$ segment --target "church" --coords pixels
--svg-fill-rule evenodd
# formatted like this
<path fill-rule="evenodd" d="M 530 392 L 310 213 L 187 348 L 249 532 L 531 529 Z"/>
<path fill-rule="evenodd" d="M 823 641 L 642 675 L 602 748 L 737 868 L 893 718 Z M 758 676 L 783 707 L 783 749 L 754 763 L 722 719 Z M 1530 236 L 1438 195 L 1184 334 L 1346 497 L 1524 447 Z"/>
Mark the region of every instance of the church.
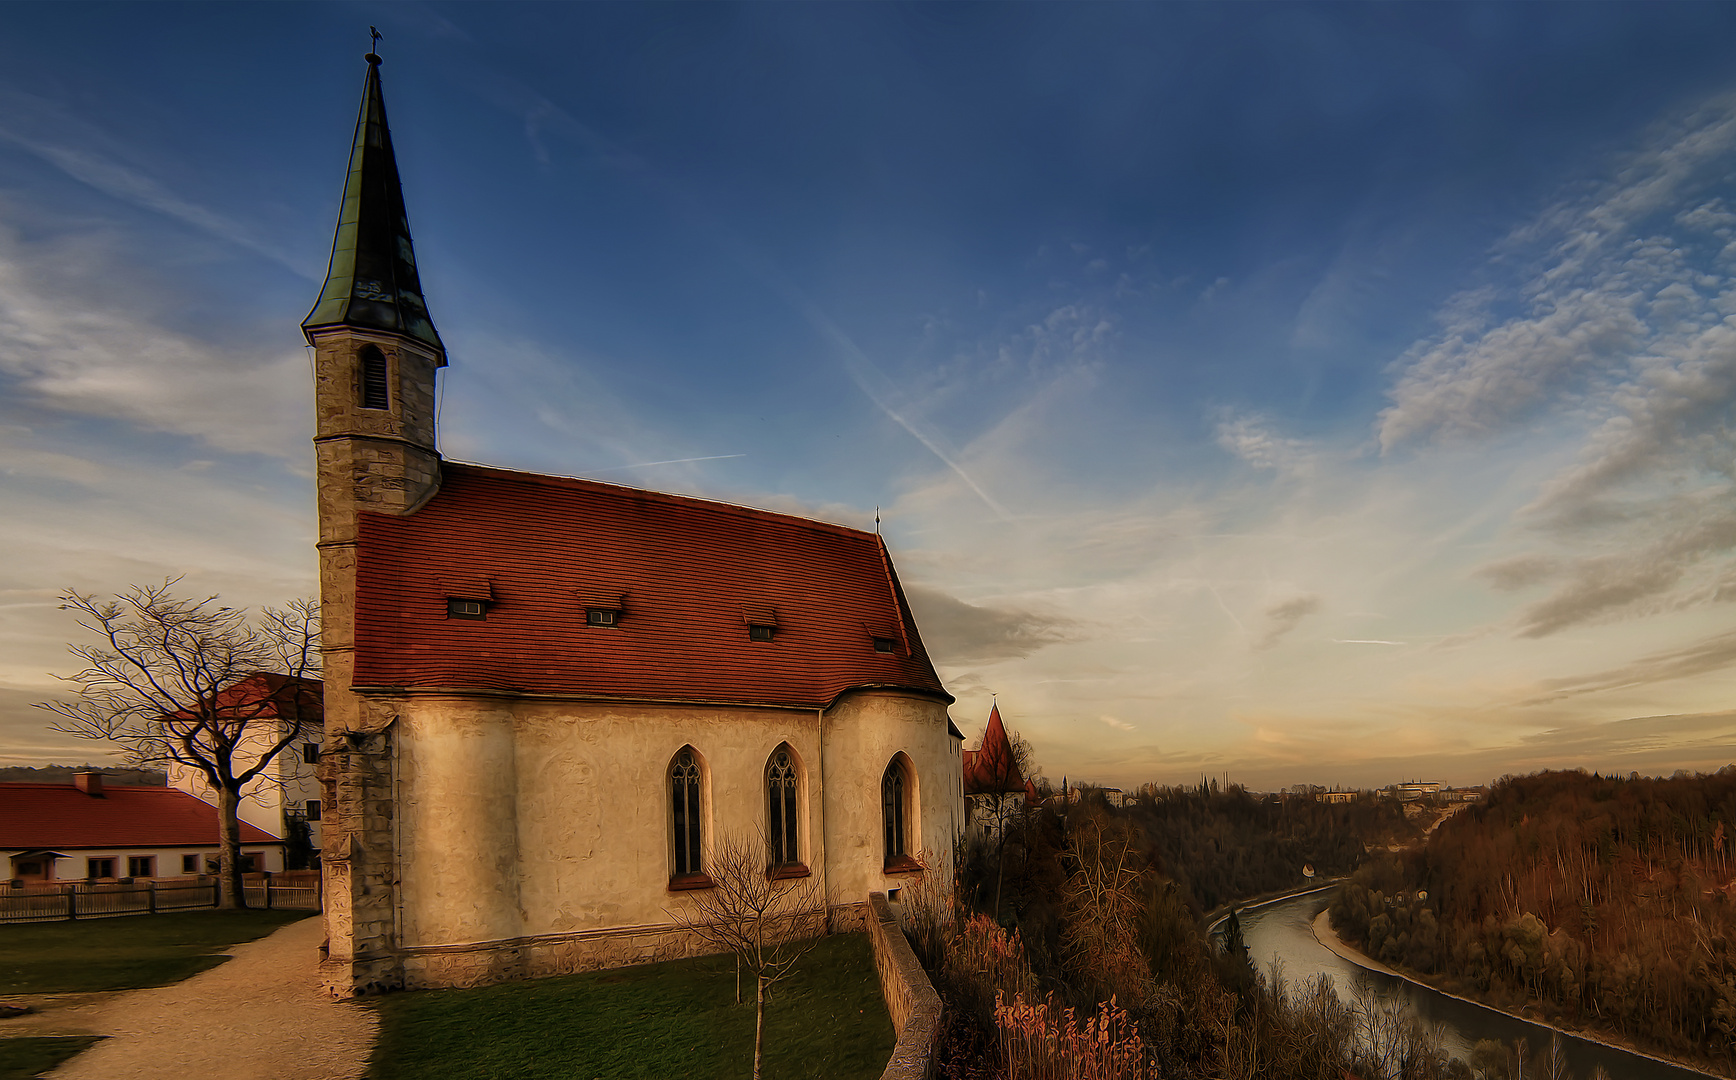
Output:
<path fill-rule="evenodd" d="M 578 479 L 443 461 L 436 427 L 437 377 L 448 358 L 422 295 L 381 89 L 379 56 L 370 53 L 328 278 L 302 329 L 314 351 L 319 550 L 324 652 L 323 845 L 327 941 L 321 980 L 339 997 L 399 988 L 458 986 L 648 962 L 695 951 L 673 917 L 708 887 L 707 854 L 723 838 L 752 838 L 774 878 L 818 877 L 830 929 L 859 927 L 868 893 L 910 887 L 925 875 L 950 888 L 954 838 L 963 825 L 961 740 L 885 543 L 878 534 L 753 508 Z"/>

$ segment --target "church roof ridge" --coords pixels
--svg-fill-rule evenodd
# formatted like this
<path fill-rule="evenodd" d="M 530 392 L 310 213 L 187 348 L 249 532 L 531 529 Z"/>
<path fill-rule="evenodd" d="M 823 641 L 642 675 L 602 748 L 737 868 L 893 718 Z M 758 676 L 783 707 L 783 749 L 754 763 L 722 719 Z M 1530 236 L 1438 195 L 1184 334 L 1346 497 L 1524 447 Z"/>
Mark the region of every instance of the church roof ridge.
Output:
<path fill-rule="evenodd" d="M 430 318 L 419 281 L 399 174 L 396 166 L 379 74 L 380 58 L 371 52 L 342 201 L 327 277 L 317 302 L 301 325 L 311 341 L 314 330 L 338 325 L 398 333 L 433 347 L 444 357 L 444 346 Z"/>
<path fill-rule="evenodd" d="M 724 500 L 616 483 L 583 476 L 540 473 L 448 458 L 444 460 L 443 467 L 492 474 L 497 477 L 528 483 L 589 489 L 609 489 L 623 495 L 703 508 L 805 527 L 810 527 L 856 538 L 875 539 L 879 533 L 830 521 Z"/>
<path fill-rule="evenodd" d="M 925 649 L 880 537 L 871 533 L 788 515 L 593 481 L 448 463 L 438 492 L 412 515 L 365 513 L 358 516 L 355 686 L 415 689 L 469 688 L 542 694 L 826 707 L 847 691 L 872 688 L 903 689 L 951 701 Z M 489 597 L 482 611 L 453 620 L 445 578 L 487 576 Z M 777 626 L 771 639 L 753 640 L 743 622 L 743 605 L 776 608 Z M 615 609 L 607 622 L 591 622 L 594 607 Z M 877 638 L 903 638 L 887 650 Z"/>

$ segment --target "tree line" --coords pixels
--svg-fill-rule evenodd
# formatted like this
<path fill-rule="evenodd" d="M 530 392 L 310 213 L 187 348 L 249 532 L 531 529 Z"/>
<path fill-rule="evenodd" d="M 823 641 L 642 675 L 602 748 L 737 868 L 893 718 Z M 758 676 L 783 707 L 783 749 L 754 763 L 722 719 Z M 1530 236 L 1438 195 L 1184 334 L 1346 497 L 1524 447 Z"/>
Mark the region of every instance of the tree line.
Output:
<path fill-rule="evenodd" d="M 1554 771 L 1503 779 L 1491 788 L 1486 801 L 1445 821 L 1417 851 L 1374 858 L 1348 882 L 1331 908 L 1333 926 L 1383 962 L 1411 969 L 1508 1009 L 1531 1006 L 1560 1021 L 1619 1034 L 1646 1048 L 1717 1063 L 1727 1071 L 1736 1061 L 1736 878 L 1729 848 L 1736 839 L 1736 765 L 1710 775 L 1679 774 L 1667 779 Z"/>

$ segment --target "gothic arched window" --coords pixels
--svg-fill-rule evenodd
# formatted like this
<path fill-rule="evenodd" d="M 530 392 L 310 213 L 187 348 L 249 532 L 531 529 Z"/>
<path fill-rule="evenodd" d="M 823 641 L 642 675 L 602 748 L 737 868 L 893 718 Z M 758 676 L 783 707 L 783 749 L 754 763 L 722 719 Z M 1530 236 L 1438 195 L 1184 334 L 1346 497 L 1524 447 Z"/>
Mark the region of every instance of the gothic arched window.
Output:
<path fill-rule="evenodd" d="M 798 779 L 793 755 L 787 744 L 778 746 L 768 763 L 767 774 L 769 838 L 771 867 L 776 868 L 800 864 L 798 803 L 799 797 Z"/>
<path fill-rule="evenodd" d="M 386 358 L 378 348 L 370 344 L 362 347 L 358 354 L 360 370 L 361 407 L 368 409 L 389 409 L 390 401 Z"/>
<path fill-rule="evenodd" d="M 907 856 L 906 835 L 906 777 L 900 761 L 895 757 L 889 764 L 884 774 L 882 788 L 884 846 L 885 862 L 889 865 Z"/>
<path fill-rule="evenodd" d="M 670 788 L 672 799 L 673 872 L 676 877 L 703 873 L 701 850 L 701 772 L 697 757 L 691 747 L 685 747 L 675 756 L 670 769 Z"/>

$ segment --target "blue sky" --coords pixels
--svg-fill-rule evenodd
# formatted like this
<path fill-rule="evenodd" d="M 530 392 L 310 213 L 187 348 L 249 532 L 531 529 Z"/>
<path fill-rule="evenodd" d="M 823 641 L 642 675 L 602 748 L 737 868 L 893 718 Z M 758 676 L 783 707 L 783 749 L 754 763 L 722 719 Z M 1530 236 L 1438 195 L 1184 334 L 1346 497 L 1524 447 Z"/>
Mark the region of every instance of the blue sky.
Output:
<path fill-rule="evenodd" d="M 1371 785 L 1414 775 L 1468 783 L 1548 765 L 1663 772 L 1736 760 L 1736 322 L 1736 69 L 1727 56 L 1736 10 L 1716 5 L 12 5 L 0 41 L 0 586 L 0 760 L 32 764 L 101 752 L 50 733 L 27 703 L 54 694 L 72 624 L 53 604 L 59 588 L 110 591 L 171 575 L 240 604 L 276 603 L 314 589 L 308 358 L 297 328 L 323 277 L 372 22 L 382 31 L 383 78 L 426 294 L 453 361 L 443 376 L 442 442 L 448 456 L 707 495 L 870 527 L 877 506 L 963 729 L 979 732 L 992 692 L 1050 773 L 1124 784 L 1225 774 L 1263 788 L 1301 782 Z"/>

